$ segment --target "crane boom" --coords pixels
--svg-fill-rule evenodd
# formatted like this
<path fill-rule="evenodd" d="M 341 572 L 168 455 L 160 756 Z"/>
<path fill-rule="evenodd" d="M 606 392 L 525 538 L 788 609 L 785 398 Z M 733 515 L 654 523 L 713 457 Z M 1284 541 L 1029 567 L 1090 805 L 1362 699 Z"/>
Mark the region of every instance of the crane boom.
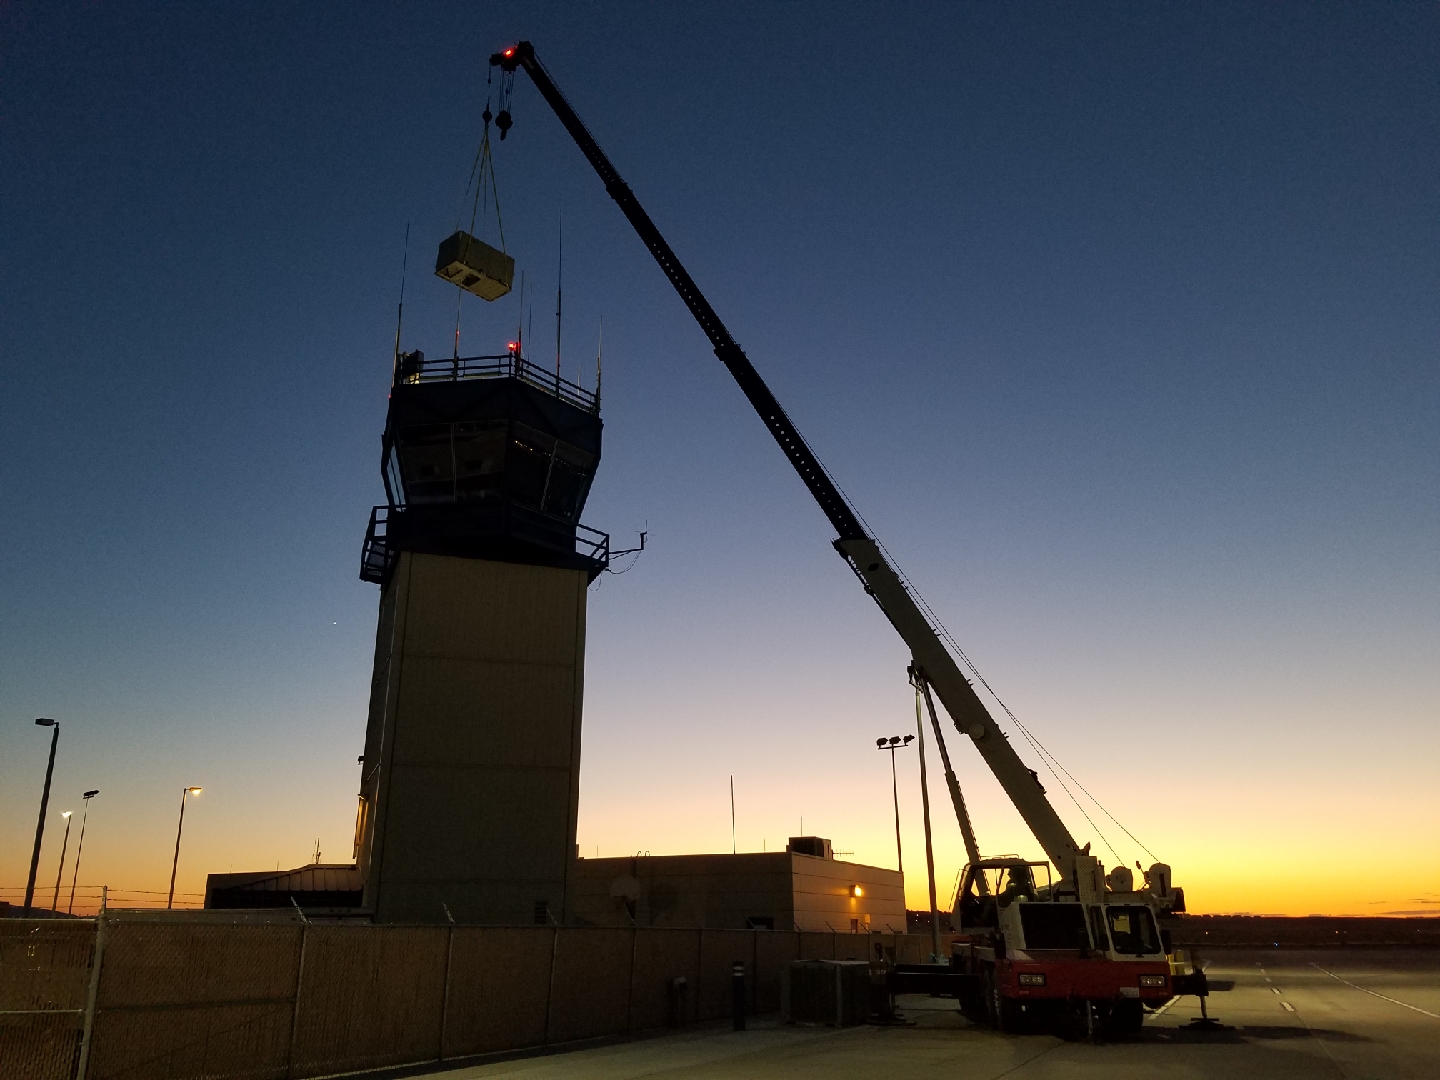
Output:
<path fill-rule="evenodd" d="M 960 732 L 970 738 L 1049 858 L 1065 879 L 1074 878 L 1077 855 L 1083 854 L 1051 805 L 1034 772 L 1028 769 L 963 675 L 950 652 L 913 597 L 727 328 L 540 62 L 531 43 L 523 41 L 491 57 L 490 63 L 509 73 L 522 67 L 604 183 L 607 192 L 620 208 L 709 339 L 719 360 L 725 365 L 838 534 L 834 544 L 910 650 L 916 667 L 925 675 Z"/>

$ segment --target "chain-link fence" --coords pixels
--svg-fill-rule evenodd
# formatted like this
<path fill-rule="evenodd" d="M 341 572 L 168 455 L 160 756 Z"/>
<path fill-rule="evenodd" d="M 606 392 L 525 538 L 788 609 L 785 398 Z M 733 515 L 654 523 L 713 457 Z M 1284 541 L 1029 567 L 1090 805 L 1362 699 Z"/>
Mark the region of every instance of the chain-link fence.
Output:
<path fill-rule="evenodd" d="M 95 923 L 64 920 L 0 920 L 0 1076 L 42 1080 L 68 1080 L 76 1075 L 89 1021 L 93 1014 L 92 999 L 96 970 Z"/>
<path fill-rule="evenodd" d="M 266 916 L 126 912 L 85 920 L 0 920 L 0 1075 L 7 1080 L 278 1080 L 471 1057 L 730 1016 L 732 965 L 744 963 L 752 1013 L 779 1010 L 781 971 L 790 960 L 808 958 L 865 959 L 878 943 L 899 962 L 920 962 L 929 950 L 928 936 L 770 931 L 310 924 Z"/>

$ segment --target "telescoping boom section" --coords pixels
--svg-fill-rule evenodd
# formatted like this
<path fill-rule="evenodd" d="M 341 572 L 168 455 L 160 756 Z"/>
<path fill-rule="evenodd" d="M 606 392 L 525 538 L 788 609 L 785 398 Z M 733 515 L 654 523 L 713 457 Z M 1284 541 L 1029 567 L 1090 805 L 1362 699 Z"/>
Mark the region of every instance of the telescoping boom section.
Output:
<path fill-rule="evenodd" d="M 1002 1019 L 996 1001 L 1036 1003 L 1056 995 L 1099 995 L 1139 1006 L 1141 985 L 1147 999 L 1170 997 L 1168 963 L 1158 934 L 1139 933 L 1147 926 L 1154 930 L 1154 913 L 1183 907 L 1182 893 L 1172 888 L 1168 866 L 1151 866 L 1144 890 L 1135 891 L 1127 870 L 1107 876 L 1098 858 L 1077 843 L 1049 801 L 1035 773 L 1026 766 L 961 671 L 939 633 L 690 275 L 537 57 L 531 43 L 522 41 L 490 57 L 507 77 L 523 69 L 573 139 L 709 339 L 717 358 L 723 363 L 838 534 L 833 544 L 911 651 L 916 672 L 930 684 L 958 730 L 972 742 L 1061 877 L 1042 886 L 1021 859 L 968 866 L 960 897 L 983 895 L 988 904 L 956 907 L 960 930 L 973 930 L 965 955 L 988 1006 L 997 1023 Z M 1019 971 L 1015 964 L 1057 962 L 1056 945 L 1067 959 L 1085 959 L 1097 974 L 1096 960 L 1148 961 L 1149 972 L 1135 981 L 1135 969 L 1084 984 L 1040 970 Z M 1053 907 L 1070 909 L 1059 916 L 1017 918 L 1028 907 Z M 1105 912 L 1121 907 L 1145 913 L 1131 918 L 1121 911 L 1112 920 Z M 513 119 L 502 111 L 501 128 L 508 131 Z M 986 873 L 998 879 L 987 883 L 993 896 L 979 882 Z M 1122 986 L 1108 986 L 1115 979 L 1130 980 Z M 1036 944 L 1026 951 L 1027 934 Z"/>

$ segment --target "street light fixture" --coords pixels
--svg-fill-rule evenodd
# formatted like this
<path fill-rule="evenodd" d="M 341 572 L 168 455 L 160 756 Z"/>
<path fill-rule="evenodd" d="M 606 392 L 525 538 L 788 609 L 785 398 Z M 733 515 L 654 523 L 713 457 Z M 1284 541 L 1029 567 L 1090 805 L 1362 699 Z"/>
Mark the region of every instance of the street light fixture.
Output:
<path fill-rule="evenodd" d="M 894 802 L 897 849 L 897 870 L 903 874 L 903 861 L 901 844 L 900 821 L 898 809 L 898 782 L 896 776 L 895 758 L 894 753 L 896 749 L 907 747 L 914 740 L 915 736 L 910 735 L 876 739 L 876 748 L 881 751 L 888 750 L 891 756 L 892 766 L 892 794 Z"/>
<path fill-rule="evenodd" d="M 28 917 L 31 910 L 41 848 L 47 808 L 59 731 L 59 722 L 52 718 L 37 718 L 34 723 L 38 726 L 53 728 L 52 738 L 40 809 L 34 846 L 25 895 L 23 915 Z"/>
<path fill-rule="evenodd" d="M 100 792 L 97 788 L 83 793 L 84 809 L 82 816 L 82 829 L 77 846 L 77 857 L 72 878 L 72 887 L 67 908 L 67 914 L 73 912 L 73 906 L 78 878 L 78 871 L 83 850 L 83 846 L 88 818 L 88 809 L 89 801 Z"/>
<path fill-rule="evenodd" d="M 183 829 L 183 820 L 187 796 L 191 794 L 199 795 L 203 789 L 198 786 L 192 786 L 182 789 L 182 799 L 177 830 L 177 838 L 172 866 L 172 874 L 167 902 L 167 909 L 172 908 L 179 854 Z"/>
<path fill-rule="evenodd" d="M 57 878 L 52 900 L 52 912 L 58 911 L 58 897 L 63 871 L 63 866 L 68 848 L 68 837 L 72 821 L 72 811 L 65 811 L 62 815 L 66 822 L 62 851 L 57 869 Z"/>

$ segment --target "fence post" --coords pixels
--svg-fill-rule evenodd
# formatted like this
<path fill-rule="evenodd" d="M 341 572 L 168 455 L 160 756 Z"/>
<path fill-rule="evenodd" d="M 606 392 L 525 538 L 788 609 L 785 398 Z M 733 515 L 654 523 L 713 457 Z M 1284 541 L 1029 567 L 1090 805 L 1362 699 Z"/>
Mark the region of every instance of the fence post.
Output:
<path fill-rule="evenodd" d="M 292 1028 L 287 1059 L 286 1078 L 293 1076 L 295 1052 L 298 1038 L 298 1029 L 299 1011 L 308 937 L 308 919 L 301 924 L 300 947 L 292 1010 Z"/>
<path fill-rule="evenodd" d="M 752 932 L 752 964 L 751 968 L 753 976 L 750 994 L 750 1009 L 752 1013 L 758 1014 L 758 987 L 760 980 L 758 961 L 758 939 L 760 930 L 756 927 Z"/>
<path fill-rule="evenodd" d="M 733 961 L 732 966 L 732 1015 L 733 1031 L 744 1031 L 746 1027 L 747 995 L 745 965 L 744 961 Z"/>
<path fill-rule="evenodd" d="M 704 943 L 704 931 L 701 927 L 697 932 L 697 938 L 696 991 L 694 996 L 695 1002 L 695 1019 L 697 1023 L 704 1019 L 702 1011 L 703 1007 Z"/>
<path fill-rule="evenodd" d="M 444 972 L 439 1033 L 439 1043 L 437 1053 L 437 1061 L 444 1061 L 445 1038 L 448 1018 L 448 1002 L 450 990 L 455 924 L 447 906 L 441 904 L 450 923 L 447 938 L 447 951 Z"/>
<path fill-rule="evenodd" d="M 102 893 L 102 910 L 96 919 L 96 931 L 92 963 L 84 1011 L 82 1036 L 76 1072 L 76 1080 L 85 1080 L 88 1068 L 94 1028 L 102 963 L 107 930 L 105 914 L 103 910 L 104 902 Z"/>
<path fill-rule="evenodd" d="M 627 1032 L 633 1031 L 633 1004 L 636 975 L 636 965 L 638 946 L 638 926 L 632 926 L 632 946 L 631 967 L 627 1005 Z"/>
<path fill-rule="evenodd" d="M 558 951 L 559 927 L 557 923 L 552 930 L 552 952 L 549 977 L 547 985 L 546 1016 L 543 1037 L 543 1045 L 548 1045 L 550 1041 L 550 1035 L 556 964 L 556 959 Z"/>

